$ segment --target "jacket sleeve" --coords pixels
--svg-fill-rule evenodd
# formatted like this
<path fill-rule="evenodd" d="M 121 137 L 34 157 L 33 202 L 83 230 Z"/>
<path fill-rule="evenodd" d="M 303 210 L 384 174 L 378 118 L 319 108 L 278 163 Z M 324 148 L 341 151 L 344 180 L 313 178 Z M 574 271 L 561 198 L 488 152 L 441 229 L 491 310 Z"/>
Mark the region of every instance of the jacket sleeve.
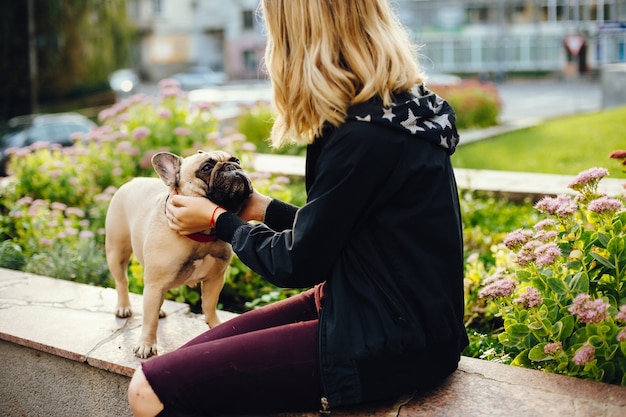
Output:
<path fill-rule="evenodd" d="M 234 251 L 245 264 L 277 286 L 293 288 L 307 287 L 326 280 L 328 273 L 345 246 L 364 222 L 372 209 L 372 201 L 384 195 L 385 184 L 399 168 L 398 163 L 401 148 L 385 142 L 380 130 L 362 128 L 366 125 L 347 124 L 338 129 L 328 138 L 315 168 L 315 177 L 310 187 L 306 205 L 296 211 L 292 227 L 281 231 L 273 230 L 265 224 L 244 224 L 232 225 L 234 232 L 231 244 Z M 225 216 L 220 216 L 218 223 L 218 236 L 220 231 L 220 220 Z"/>

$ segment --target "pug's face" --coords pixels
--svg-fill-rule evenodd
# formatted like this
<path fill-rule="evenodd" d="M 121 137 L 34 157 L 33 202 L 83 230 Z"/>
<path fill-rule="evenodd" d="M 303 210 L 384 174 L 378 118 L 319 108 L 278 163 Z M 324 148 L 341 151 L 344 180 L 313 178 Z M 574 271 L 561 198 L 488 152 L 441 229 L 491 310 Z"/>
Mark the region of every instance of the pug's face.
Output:
<path fill-rule="evenodd" d="M 238 159 L 224 151 L 214 151 L 208 152 L 201 151 L 186 158 L 182 158 L 171 153 L 163 152 L 155 154 L 152 159 L 152 163 L 156 171 L 167 186 L 183 195 L 205 197 L 230 211 L 238 213 L 252 193 L 253 189 L 250 179 L 246 173 L 241 167 Z"/>

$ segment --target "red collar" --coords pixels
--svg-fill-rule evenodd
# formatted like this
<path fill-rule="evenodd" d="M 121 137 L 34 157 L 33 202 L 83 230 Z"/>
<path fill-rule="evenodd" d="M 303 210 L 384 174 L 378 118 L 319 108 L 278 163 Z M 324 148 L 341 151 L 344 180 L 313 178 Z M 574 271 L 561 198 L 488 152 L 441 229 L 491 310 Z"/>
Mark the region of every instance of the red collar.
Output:
<path fill-rule="evenodd" d="M 198 232 L 196 233 L 190 234 L 185 236 L 197 242 L 206 243 L 215 241 L 218 237 L 214 234 L 209 235 Z"/>
<path fill-rule="evenodd" d="M 188 238 L 197 242 L 203 243 L 207 243 L 215 241 L 218 237 L 214 234 L 209 234 L 209 235 L 202 233 L 198 232 L 191 234 L 185 236 L 188 237 Z M 169 197 L 169 193 L 167 197 L 166 196 L 164 211 L 165 215 L 167 215 L 167 212 L 166 207 Z"/>

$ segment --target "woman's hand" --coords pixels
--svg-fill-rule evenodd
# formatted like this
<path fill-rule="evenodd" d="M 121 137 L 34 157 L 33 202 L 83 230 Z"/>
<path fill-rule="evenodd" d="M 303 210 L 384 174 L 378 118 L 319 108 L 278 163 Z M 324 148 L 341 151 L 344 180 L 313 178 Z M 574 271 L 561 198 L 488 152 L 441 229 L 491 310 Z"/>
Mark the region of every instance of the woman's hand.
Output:
<path fill-rule="evenodd" d="M 265 213 L 272 199 L 260 193 L 255 189 L 254 189 L 252 194 L 239 214 L 239 217 L 245 221 L 251 221 L 253 220 L 263 222 L 265 217 Z"/>
<path fill-rule="evenodd" d="M 217 205 L 213 202 L 205 198 L 184 196 L 173 193 L 169 196 L 166 208 L 166 215 L 169 227 L 183 235 L 186 235 L 207 230 L 214 226 L 219 216 L 227 210 Z M 271 199 L 255 190 L 239 214 L 240 218 L 246 221 L 254 220 L 259 221 L 264 221 L 266 211 Z"/>
<path fill-rule="evenodd" d="M 217 221 L 218 216 L 227 211 L 206 198 L 183 196 L 173 193 L 169 196 L 166 208 L 166 215 L 169 227 L 183 235 L 186 235 L 207 230 L 215 226 L 211 224 L 212 218 L 214 222 Z"/>

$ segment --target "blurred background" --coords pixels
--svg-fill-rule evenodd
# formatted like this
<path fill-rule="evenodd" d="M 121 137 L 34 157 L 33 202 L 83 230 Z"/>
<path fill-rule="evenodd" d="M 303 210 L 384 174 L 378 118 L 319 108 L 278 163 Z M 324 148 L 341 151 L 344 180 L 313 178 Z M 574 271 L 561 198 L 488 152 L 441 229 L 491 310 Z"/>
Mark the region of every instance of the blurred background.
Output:
<path fill-rule="evenodd" d="M 65 111 L 110 105 L 122 95 L 132 94 L 167 77 L 175 77 L 187 90 L 244 81 L 263 81 L 265 76 L 259 65 L 263 56 L 265 37 L 261 18 L 257 14 L 258 0 L 0 0 L 0 123 L 5 125 L 11 117 L 32 113 Z M 501 83 L 516 77 L 594 78 L 604 65 L 626 61 L 626 0 L 391 0 L 402 21 L 424 47 L 421 51 L 426 72 L 440 79 L 473 78 Z"/>

